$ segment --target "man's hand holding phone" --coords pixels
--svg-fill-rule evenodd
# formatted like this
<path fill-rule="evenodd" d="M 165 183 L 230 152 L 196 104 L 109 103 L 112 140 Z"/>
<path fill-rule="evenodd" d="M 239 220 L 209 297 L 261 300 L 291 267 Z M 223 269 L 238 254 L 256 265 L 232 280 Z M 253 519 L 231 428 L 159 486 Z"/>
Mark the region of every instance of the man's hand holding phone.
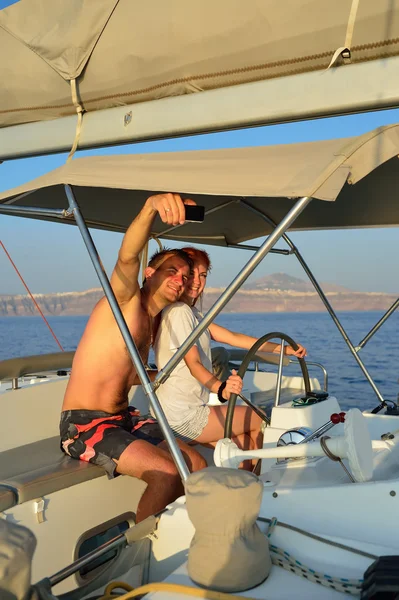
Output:
<path fill-rule="evenodd" d="M 160 194 L 150 197 L 147 202 L 150 202 L 152 208 L 158 212 L 162 221 L 169 225 L 175 226 L 184 224 L 187 221 L 191 221 L 202 222 L 204 218 L 204 207 L 196 205 L 196 204 L 193 200 L 189 199 L 182 200 L 180 194 L 168 193 Z"/>

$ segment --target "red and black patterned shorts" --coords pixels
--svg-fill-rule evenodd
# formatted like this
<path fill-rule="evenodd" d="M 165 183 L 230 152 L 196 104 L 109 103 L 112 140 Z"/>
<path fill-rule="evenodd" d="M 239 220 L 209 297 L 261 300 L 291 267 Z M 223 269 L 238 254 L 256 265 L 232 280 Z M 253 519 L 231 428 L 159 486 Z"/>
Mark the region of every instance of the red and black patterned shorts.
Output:
<path fill-rule="evenodd" d="M 139 439 L 144 440 L 153 445 L 157 445 L 165 439 L 156 420 L 151 417 L 140 416 L 139 411 L 133 407 L 129 407 L 128 409 L 116 414 L 112 414 L 101 411 L 83 410 L 70 410 L 62 412 L 60 424 L 61 450 L 73 458 L 96 464 L 104 468 L 107 472 L 109 477 L 115 477 L 116 462 L 112 459 L 118 460 L 125 449 L 133 442 Z"/>

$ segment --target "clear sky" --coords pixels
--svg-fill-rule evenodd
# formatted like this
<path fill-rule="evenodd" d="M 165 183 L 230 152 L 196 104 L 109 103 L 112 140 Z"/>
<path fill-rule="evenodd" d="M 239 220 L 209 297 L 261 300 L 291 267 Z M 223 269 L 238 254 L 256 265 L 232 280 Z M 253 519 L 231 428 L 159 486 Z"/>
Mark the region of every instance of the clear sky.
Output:
<path fill-rule="evenodd" d="M 319 281 L 336 283 L 354 290 L 399 293 L 397 255 L 399 228 L 348 231 L 302 232 L 291 235 Z M 39 293 L 81 291 L 99 285 L 77 228 L 13 217 L 0 216 L 0 237 L 33 292 Z M 137 153 L 251 146 L 298 142 L 358 135 L 381 125 L 399 122 L 399 109 L 367 114 L 266 127 L 133 145 L 79 153 L 80 156 L 91 154 Z M 0 191 L 16 186 L 63 164 L 66 154 L 7 162 L 0 165 Z M 249 252 L 208 247 L 214 266 L 207 285 L 214 286 L 226 286 L 250 257 Z M 252 279 L 276 272 L 284 272 L 297 277 L 307 278 L 294 257 L 269 255 L 252 275 Z M 108 273 L 112 269 L 121 241 L 121 234 L 93 231 L 93 236 Z M 0 294 L 18 294 L 26 292 L 0 246 Z M 0 0 L 0 9 L 12 3 L 12 0 Z"/>

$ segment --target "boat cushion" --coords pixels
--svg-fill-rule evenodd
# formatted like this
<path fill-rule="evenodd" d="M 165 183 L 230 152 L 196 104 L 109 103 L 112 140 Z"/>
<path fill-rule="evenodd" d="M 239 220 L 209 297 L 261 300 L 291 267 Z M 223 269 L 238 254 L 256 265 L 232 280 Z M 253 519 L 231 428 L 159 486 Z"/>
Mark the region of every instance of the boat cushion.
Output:
<path fill-rule="evenodd" d="M 18 378 L 25 375 L 41 372 L 54 371 L 71 368 L 75 352 L 63 352 L 31 356 L 21 357 L 0 361 L 0 379 L 3 380 Z"/>
<path fill-rule="evenodd" d="M 92 464 L 73 459 L 65 455 L 60 449 L 60 440 L 59 435 L 15 448 L 0 453 L 0 486 L 4 486 L 15 493 L 19 504 L 107 474 L 105 470 Z"/>
<path fill-rule="evenodd" d="M 16 496 L 13 492 L 13 491 L 5 487 L 0 487 L 0 512 L 4 511 L 10 508 L 16 504 L 17 500 Z"/>

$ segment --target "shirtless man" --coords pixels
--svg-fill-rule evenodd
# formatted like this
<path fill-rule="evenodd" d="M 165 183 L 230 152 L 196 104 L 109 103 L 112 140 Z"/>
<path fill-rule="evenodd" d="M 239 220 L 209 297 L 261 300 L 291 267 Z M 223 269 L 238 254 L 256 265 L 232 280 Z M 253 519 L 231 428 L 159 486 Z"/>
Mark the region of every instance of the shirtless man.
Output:
<path fill-rule="evenodd" d="M 62 450 L 72 457 L 102 466 L 111 478 L 121 473 L 145 480 L 147 487 L 137 508 L 137 522 L 159 511 L 183 493 L 181 480 L 156 420 L 140 417 L 138 411 L 128 405 L 128 393 L 136 377 L 136 372 L 106 298 L 102 298 L 94 308 L 76 352 L 62 410 L 60 428 Z M 185 223 L 185 204 L 195 204 L 190 200 L 182 201 L 179 195 L 167 193 L 150 197 L 125 234 L 111 280 L 111 286 L 142 359 L 146 363 L 154 332 L 154 320 L 163 308 L 179 299 L 190 271 L 191 260 L 185 253 L 178 250 L 165 251 L 157 254 L 145 271 L 146 280 L 141 290 L 138 281 L 140 264 L 139 255 L 148 239 L 154 219 L 158 213 L 163 222 L 171 226 Z M 206 462 L 198 452 L 178 441 L 190 471 L 206 467 Z"/>

